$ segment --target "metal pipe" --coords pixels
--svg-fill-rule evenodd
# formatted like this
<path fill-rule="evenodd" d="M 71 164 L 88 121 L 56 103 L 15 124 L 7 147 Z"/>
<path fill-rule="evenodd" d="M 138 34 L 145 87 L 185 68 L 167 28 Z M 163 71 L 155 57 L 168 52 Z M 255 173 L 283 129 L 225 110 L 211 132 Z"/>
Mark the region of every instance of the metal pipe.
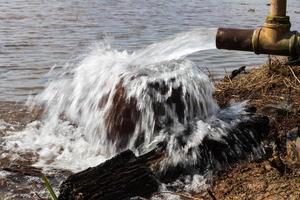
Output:
<path fill-rule="evenodd" d="M 291 24 L 288 16 L 286 16 L 286 10 L 287 0 L 271 0 L 271 4 L 270 13 L 267 17 L 263 26 L 256 29 L 239 29 L 223 28 L 219 28 L 216 37 L 216 44 L 217 48 L 222 49 L 236 50 L 245 51 L 252 51 L 258 54 L 267 54 L 289 56 L 294 59 L 299 59 L 300 53 L 300 36 L 298 32 L 294 31 L 290 31 Z"/>
<path fill-rule="evenodd" d="M 216 40 L 216 45 L 218 49 L 238 50 L 241 51 L 253 51 L 252 42 L 252 36 L 254 32 L 254 30 L 248 29 L 237 29 L 223 28 L 219 28 L 217 33 Z"/>
<path fill-rule="evenodd" d="M 286 10 L 287 4 L 287 0 L 271 0 L 270 13 L 271 16 L 286 16 Z"/>

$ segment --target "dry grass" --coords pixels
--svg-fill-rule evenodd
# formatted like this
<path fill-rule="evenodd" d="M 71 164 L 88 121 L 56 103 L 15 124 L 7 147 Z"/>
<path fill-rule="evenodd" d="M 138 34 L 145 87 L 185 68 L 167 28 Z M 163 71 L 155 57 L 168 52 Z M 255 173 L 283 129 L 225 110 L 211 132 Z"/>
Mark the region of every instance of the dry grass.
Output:
<path fill-rule="evenodd" d="M 221 107 L 226 106 L 232 101 L 241 101 L 248 100 L 250 104 L 257 108 L 258 112 L 268 116 L 271 120 L 271 138 L 267 141 L 281 140 L 282 145 L 288 149 L 288 152 L 293 152 L 284 139 L 288 131 L 296 127 L 300 127 L 300 66 L 288 66 L 283 64 L 287 61 L 282 58 L 273 58 L 269 64 L 266 64 L 259 68 L 250 70 L 247 74 L 240 74 L 232 80 L 227 76 L 215 85 L 216 88 L 215 97 Z M 295 165 L 288 153 L 279 155 L 285 164 L 292 169 L 292 172 L 281 175 L 275 169 L 271 167 L 269 161 L 264 161 L 261 163 L 247 163 L 233 167 L 229 172 L 224 174 L 224 176 L 217 178 L 212 188 L 212 190 L 217 199 L 295 199 L 300 199 L 300 169 L 299 164 Z"/>
<path fill-rule="evenodd" d="M 247 100 L 252 105 L 256 107 L 260 113 L 267 115 L 276 122 L 280 130 L 284 130 L 293 128 L 300 125 L 300 120 L 300 66 L 288 66 L 283 64 L 287 61 L 282 58 L 273 58 L 270 64 L 266 64 L 259 68 L 253 69 L 246 74 L 239 75 L 232 80 L 227 76 L 215 85 L 216 88 L 215 97 L 221 107 L 226 106 L 233 101 L 243 101 Z"/>

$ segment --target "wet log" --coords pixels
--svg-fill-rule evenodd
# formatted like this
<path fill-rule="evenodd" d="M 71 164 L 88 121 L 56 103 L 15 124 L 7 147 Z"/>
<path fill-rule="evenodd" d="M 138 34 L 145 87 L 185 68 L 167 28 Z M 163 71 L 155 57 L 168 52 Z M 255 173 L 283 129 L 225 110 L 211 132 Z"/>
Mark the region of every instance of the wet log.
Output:
<path fill-rule="evenodd" d="M 269 121 L 268 117 L 262 116 L 256 116 L 254 115 L 232 127 L 226 135 L 225 135 L 219 140 L 214 139 L 209 136 L 205 136 L 201 144 L 198 148 L 199 154 L 199 158 L 198 162 L 194 165 L 189 166 L 185 165 L 178 165 L 175 167 L 171 167 L 163 174 L 159 174 L 160 181 L 166 183 L 175 181 L 178 178 L 183 175 L 190 175 L 191 172 L 202 174 L 209 169 L 212 172 L 217 172 L 225 169 L 240 161 L 250 160 L 249 155 L 251 155 L 252 159 L 258 159 L 267 158 L 261 146 L 262 141 L 268 136 L 269 130 Z M 261 151 L 259 156 L 255 157 L 254 154 L 259 154 L 258 151 Z"/>
<path fill-rule="evenodd" d="M 138 196 L 147 198 L 157 191 L 161 182 L 169 183 L 175 180 L 182 175 L 187 175 L 193 173 L 202 173 L 208 169 L 219 169 L 218 167 L 234 163 L 250 154 L 254 148 L 258 147 L 268 132 L 268 118 L 264 117 L 254 116 L 249 119 L 238 124 L 224 136 L 223 140 L 215 140 L 207 136 L 199 147 L 199 153 L 201 156 L 197 164 L 190 166 L 181 166 L 171 167 L 163 174 L 157 172 L 157 167 L 166 154 L 165 153 L 166 142 L 160 144 L 153 150 L 139 157 L 135 156 L 132 151 L 128 150 L 121 153 L 109 160 L 95 167 L 92 167 L 76 174 L 71 175 L 68 179 L 64 181 L 60 187 L 60 191 L 59 200 L 80 199 L 95 199 L 108 200 L 129 199 L 132 197 Z M 239 146 L 239 150 L 234 147 Z"/>
<path fill-rule="evenodd" d="M 160 184 L 159 180 L 155 176 L 150 169 L 151 163 L 157 161 L 162 155 L 162 148 L 160 147 L 140 157 L 136 157 L 132 151 L 128 150 L 121 153 L 109 160 L 95 167 L 89 168 L 81 172 L 72 175 L 61 184 L 60 189 L 60 194 L 58 198 L 59 200 L 82 199 L 86 199 L 91 200 L 95 199 L 108 200 L 118 200 L 129 199 L 132 197 L 138 196 L 148 198 L 155 192 L 157 192 Z"/>

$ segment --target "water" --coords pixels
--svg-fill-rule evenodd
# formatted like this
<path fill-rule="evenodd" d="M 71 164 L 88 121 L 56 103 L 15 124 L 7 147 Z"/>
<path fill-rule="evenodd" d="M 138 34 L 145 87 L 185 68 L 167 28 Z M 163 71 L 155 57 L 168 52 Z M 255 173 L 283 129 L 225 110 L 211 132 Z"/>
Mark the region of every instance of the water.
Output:
<path fill-rule="evenodd" d="M 33 94 L 27 104 L 34 106 L 41 105 L 44 109 L 45 113 L 40 121 L 30 122 L 23 131 L 17 132 L 8 130 L 1 140 L 1 159 L 16 163 L 21 162 L 29 155 L 34 165 L 49 171 L 65 169 L 75 172 L 99 164 L 124 149 L 130 148 L 138 155 L 150 150 L 161 141 L 168 141 L 166 158 L 161 162 L 161 170 L 180 164 L 193 165 L 199 158 L 197 149 L 205 136 L 220 141 L 222 136 L 227 134 L 228 129 L 245 118 L 244 103 L 233 105 L 224 111 L 219 108 L 212 97 L 213 86 L 202 68 L 207 65 L 216 76 L 222 74 L 221 70 L 229 64 L 229 69 L 243 64 L 251 64 L 263 62 L 264 56 L 258 57 L 252 54 L 215 51 L 214 39 L 217 23 L 236 27 L 236 21 L 230 21 L 233 14 L 237 14 L 245 27 L 261 23 L 256 21 L 261 13 L 265 16 L 266 6 L 260 1 L 261 6 L 251 16 L 245 15 L 245 9 L 258 5 L 258 1 L 247 2 L 242 5 L 237 1 L 205 1 L 200 5 L 198 1 L 164 3 L 156 1 L 141 1 L 133 3 L 127 1 L 107 2 L 90 1 L 84 3 L 80 1 L 48 1 L 43 2 L 7 1 L 0 6 L 4 27 L 0 34 L 3 43 L 1 47 L 0 91 L 2 100 L 14 100 L 23 101 Z M 197 174 L 192 177 L 187 177 L 185 190 L 197 189 L 203 182 L 203 177 Z M 1 122 L 0 130 L 6 130 L 9 125 Z"/>
<path fill-rule="evenodd" d="M 25 131 L 6 137 L 5 148 L 11 152 L 16 148 L 16 153 L 30 150 L 38 154 L 39 161 L 35 166 L 48 167 L 56 167 L 75 171 L 82 170 L 90 166 L 96 165 L 120 151 L 128 148 L 133 150 L 138 154 L 151 150 L 152 143 L 156 143 L 165 139 L 167 131 L 171 129 L 175 132 L 184 130 L 193 120 L 203 120 L 211 117 L 218 108 L 213 99 L 212 94 L 213 87 L 209 79 L 194 62 L 183 58 L 192 53 L 215 48 L 214 37 L 217 29 L 196 29 L 189 32 L 179 34 L 165 41 L 153 44 L 143 49 L 130 53 L 113 49 L 106 42 L 93 47 L 86 57 L 76 63 L 65 65 L 63 69 L 41 94 L 34 97 L 29 103 L 34 106 L 39 105 L 43 106 L 46 113 L 42 122 L 36 121 L 28 125 Z M 174 109 L 177 99 L 170 105 L 166 102 L 174 96 L 179 90 L 182 94 L 182 101 L 185 111 L 179 118 L 178 109 Z M 199 133 L 199 135 L 191 136 L 190 146 L 197 146 L 206 133 Z M 171 157 L 173 164 L 184 159 Z M 132 131 L 125 131 L 131 122 L 133 127 Z M 136 143 L 142 137 L 143 142 L 137 147 Z M 158 114 L 157 107 L 165 112 Z M 125 142 L 121 137 L 129 137 Z M 175 150 L 170 147 L 170 155 Z M 204 125 L 199 121 L 199 127 Z M 133 117 L 133 121 L 126 119 Z M 110 134 L 119 134 L 114 137 Z M 122 109 L 116 110 L 120 105 Z M 116 125 L 122 127 L 115 129 Z M 51 73 L 57 73 L 53 69 Z M 168 125 L 171 119 L 172 125 Z M 176 141 L 176 137 L 170 139 Z M 121 111 L 126 108 L 126 112 Z M 125 114 L 130 112 L 130 116 Z M 185 152 L 180 157 L 184 157 Z"/>
<path fill-rule="evenodd" d="M 196 166 L 199 160 L 204 159 L 199 149 L 204 137 L 222 142 L 222 137 L 228 134 L 228 130 L 241 121 L 248 118 L 244 108 L 245 103 L 237 103 L 224 110 L 220 109 L 213 99 L 213 86 L 210 79 L 197 64 L 187 58 L 190 54 L 216 48 L 214 39 L 217 29 L 195 29 L 188 32 L 178 34 L 165 41 L 159 42 L 134 52 L 120 51 L 112 48 L 109 43 L 99 43 L 91 48 L 90 52 L 76 62 L 66 64 L 58 73 L 53 68 L 49 73 L 49 77 L 55 77 L 40 94 L 32 97 L 27 103 L 32 106 L 40 106 L 44 108 L 44 114 L 42 119 L 28 124 L 26 128 L 19 132 L 10 131 L 0 140 L 3 152 L 0 158 L 15 163 L 22 162 L 22 155 L 27 155 L 34 166 L 42 168 L 46 173 L 50 173 L 54 170 L 65 170 L 76 172 L 98 164 L 126 149 L 130 149 L 138 155 L 146 153 L 153 149 L 158 143 L 167 141 L 166 156 L 160 163 L 159 173 L 163 173 L 171 167 L 181 165 L 188 167 Z M 185 191 L 196 191 L 204 185 L 206 179 L 201 175 L 193 173 L 185 178 L 184 182 L 178 180 L 166 186 L 162 185 L 161 191 L 165 191 L 169 186 L 179 188 Z M 2 125 L 6 130 L 7 123 Z M 37 180 L 27 180 L 32 182 Z"/>
<path fill-rule="evenodd" d="M 231 27 L 250 28 L 261 25 L 268 11 L 267 0 L 194 0 L 184 1 L 176 0 L 168 1 L 150 0 L 131 1 L 125 0 L 106 1 L 90 0 L 86 1 L 74 0 L 51 0 L 47 1 L 35 0 L 30 1 L 20 0 L 1 0 L 0 5 L 0 100 L 16 101 L 25 101 L 29 94 L 37 94 L 42 90 L 48 80 L 45 75 L 54 64 L 57 70 L 68 61 L 86 52 L 88 47 L 97 41 L 101 41 L 105 38 L 110 38 L 112 46 L 116 49 L 125 50 L 131 52 L 156 42 L 161 41 L 177 33 L 189 31 L 195 28 L 215 28 L 221 26 Z M 200 66 L 209 68 L 216 78 L 223 76 L 225 67 L 228 72 L 244 64 L 260 64 L 265 62 L 265 56 L 257 56 L 251 53 L 222 51 L 216 50 L 209 50 L 191 56 L 191 59 Z M 294 12 L 299 10 L 299 2 L 295 0 L 289 0 L 289 13 L 294 29 L 300 29 L 300 15 Z M 256 12 L 248 12 L 249 8 L 254 8 Z"/>
<path fill-rule="evenodd" d="M 19 159 L 20 155 L 30 154 L 35 166 L 46 170 L 61 169 L 76 172 L 98 164 L 126 149 L 130 149 L 137 155 L 145 154 L 150 151 L 159 143 L 166 141 L 166 156 L 160 163 L 158 173 L 163 173 L 171 167 L 179 165 L 189 167 L 196 166 L 199 160 L 205 159 L 201 153 L 200 146 L 205 137 L 222 142 L 222 137 L 227 135 L 229 130 L 242 120 L 247 119 L 247 114 L 244 110 L 245 103 L 237 103 L 224 110 L 220 109 L 213 99 L 213 86 L 208 76 L 193 62 L 185 57 L 192 53 L 215 48 L 214 37 L 217 29 L 196 29 L 189 32 L 179 34 L 165 41 L 153 44 L 145 48 L 132 53 L 116 50 L 106 43 L 100 43 L 96 46 L 81 60 L 76 63 L 65 65 L 61 73 L 57 74 L 55 79 L 51 81 L 44 91 L 30 100 L 28 104 L 34 106 L 40 106 L 44 108 L 44 117 L 39 121 L 35 121 L 27 125 L 25 129 L 19 132 L 11 132 L 2 138 L 1 145 L 5 154 L 1 155 L 0 159 L 8 159 L 14 162 Z M 192 174 L 197 178 L 188 178 L 185 184 L 190 183 L 191 187 L 203 182 L 203 176 Z M 57 73 L 53 69 L 51 73 Z"/>

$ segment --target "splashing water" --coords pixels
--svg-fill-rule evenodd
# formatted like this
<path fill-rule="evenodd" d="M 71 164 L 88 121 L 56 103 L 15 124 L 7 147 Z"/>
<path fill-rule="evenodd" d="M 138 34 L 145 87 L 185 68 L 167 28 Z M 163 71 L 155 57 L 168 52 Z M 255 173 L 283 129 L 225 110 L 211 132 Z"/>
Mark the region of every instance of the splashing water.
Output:
<path fill-rule="evenodd" d="M 32 151 L 38 155 L 36 166 L 61 168 L 76 171 L 97 165 L 123 149 L 128 148 L 139 154 L 149 151 L 156 143 L 168 139 L 168 155 L 163 164 L 164 166 L 195 162 L 197 158 L 197 147 L 201 143 L 204 136 L 209 135 L 217 140 L 226 133 L 225 129 L 233 124 L 243 112 L 243 105 L 237 105 L 228 110 L 228 116 L 220 111 L 212 96 L 213 87 L 208 77 L 192 62 L 183 58 L 188 55 L 198 51 L 211 49 L 215 49 L 215 29 L 197 29 L 190 32 L 182 33 L 163 42 L 153 44 L 144 49 L 131 53 L 115 50 L 106 44 L 99 44 L 81 61 L 75 66 L 67 65 L 59 76 L 49 84 L 42 93 L 33 98 L 31 105 L 42 105 L 45 113 L 43 119 L 27 125 L 25 130 L 5 137 L 4 148 L 12 152 Z M 187 134 L 183 134 L 192 124 L 194 128 Z M 185 147 L 178 140 L 184 136 Z M 220 115 L 225 119 L 230 116 L 231 120 L 220 120 Z"/>

